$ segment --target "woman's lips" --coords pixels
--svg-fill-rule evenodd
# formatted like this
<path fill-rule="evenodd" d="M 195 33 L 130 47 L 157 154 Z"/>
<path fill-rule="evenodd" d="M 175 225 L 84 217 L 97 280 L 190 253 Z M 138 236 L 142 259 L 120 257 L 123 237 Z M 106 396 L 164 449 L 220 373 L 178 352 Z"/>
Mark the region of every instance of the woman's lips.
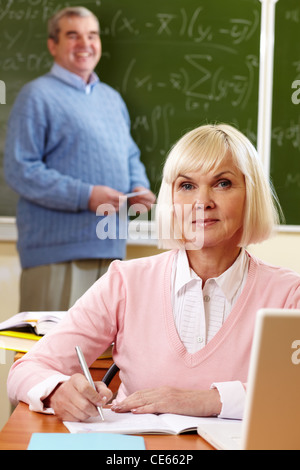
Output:
<path fill-rule="evenodd" d="M 200 227 L 208 227 L 213 225 L 218 222 L 218 219 L 210 218 L 206 218 L 208 219 L 198 219 L 192 222 L 197 226 Z"/>

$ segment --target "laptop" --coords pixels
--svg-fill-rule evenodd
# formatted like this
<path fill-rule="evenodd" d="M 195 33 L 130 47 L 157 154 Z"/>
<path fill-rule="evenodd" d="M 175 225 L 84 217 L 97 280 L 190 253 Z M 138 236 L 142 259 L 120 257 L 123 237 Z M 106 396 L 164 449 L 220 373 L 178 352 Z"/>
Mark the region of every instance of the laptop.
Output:
<path fill-rule="evenodd" d="M 250 360 L 245 410 L 243 421 L 215 418 L 204 420 L 198 429 L 198 434 L 218 449 L 231 450 L 281 450 L 300 449 L 300 310 L 274 309 L 262 309 L 258 311 Z"/>

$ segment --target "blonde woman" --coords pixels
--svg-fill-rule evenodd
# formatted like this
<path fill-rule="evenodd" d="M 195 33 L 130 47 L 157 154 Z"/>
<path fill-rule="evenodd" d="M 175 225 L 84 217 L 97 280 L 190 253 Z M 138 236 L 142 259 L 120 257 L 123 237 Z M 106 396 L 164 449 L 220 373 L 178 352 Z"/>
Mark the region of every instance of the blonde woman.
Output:
<path fill-rule="evenodd" d="M 32 410 L 56 413 L 61 419 L 80 420 L 97 414 L 96 404 L 104 404 L 112 395 L 102 382 L 97 383 L 98 392 L 93 392 L 79 372 L 74 346 L 79 343 L 90 364 L 114 341 L 114 360 L 120 369 L 121 384 L 112 408 L 115 412 L 154 413 L 175 413 L 199 416 L 215 415 L 230 418 L 242 418 L 253 332 L 257 310 L 263 307 L 300 308 L 300 276 L 286 269 L 272 266 L 252 257 L 246 250 L 248 244 L 261 242 L 270 236 L 278 220 L 275 198 L 262 170 L 257 152 L 247 138 L 229 125 L 206 125 L 188 133 L 172 148 L 165 165 L 157 210 L 158 228 L 163 246 L 171 249 L 156 256 L 135 260 L 114 262 L 106 275 L 94 284 L 69 312 L 64 321 L 20 361 L 13 366 L 8 383 L 9 394 L 13 402 L 20 400 L 29 402 Z"/>

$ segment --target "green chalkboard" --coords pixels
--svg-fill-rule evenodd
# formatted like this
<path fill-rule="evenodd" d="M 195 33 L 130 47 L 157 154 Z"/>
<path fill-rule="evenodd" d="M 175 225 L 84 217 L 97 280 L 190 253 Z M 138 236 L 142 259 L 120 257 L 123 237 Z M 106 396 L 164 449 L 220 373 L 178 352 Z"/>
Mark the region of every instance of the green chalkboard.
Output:
<path fill-rule="evenodd" d="M 145 2 L 134 0 L 63 1 L 55 0 L 0 0 L 0 79 L 6 83 L 6 105 L 0 105 L 0 164 L 3 157 L 3 145 L 8 114 L 15 97 L 24 83 L 48 71 L 52 62 L 46 48 L 46 19 L 53 13 L 68 4 L 87 6 L 100 18 L 103 55 L 97 70 L 101 79 L 121 92 L 130 112 L 133 136 L 141 150 L 153 191 L 157 192 L 160 185 L 162 166 L 169 149 L 187 130 L 207 122 L 227 122 L 237 126 L 256 144 L 257 132 L 259 64 L 261 2 L 256 0 L 174 0 L 167 2 L 156 0 Z M 5 183 L 1 163 L 0 178 L 0 215 L 13 215 L 15 210 L 15 199 Z"/>
<path fill-rule="evenodd" d="M 300 99 L 300 93 L 296 90 L 300 90 L 300 82 L 295 84 L 296 88 L 292 88 L 292 84 L 300 78 L 300 5 L 299 0 L 279 0 L 276 6 L 275 33 L 274 68 L 273 103 L 272 130 L 271 155 L 271 176 L 282 206 L 287 225 L 300 225 Z"/>

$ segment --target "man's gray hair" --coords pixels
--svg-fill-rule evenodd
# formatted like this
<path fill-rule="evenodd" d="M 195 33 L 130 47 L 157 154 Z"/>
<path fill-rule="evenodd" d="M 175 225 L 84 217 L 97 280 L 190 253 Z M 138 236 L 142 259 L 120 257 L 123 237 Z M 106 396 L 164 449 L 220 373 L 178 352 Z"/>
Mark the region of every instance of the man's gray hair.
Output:
<path fill-rule="evenodd" d="M 55 14 L 49 19 L 48 24 L 48 38 L 53 39 L 57 44 L 59 40 L 59 33 L 60 31 L 59 22 L 62 18 L 75 16 L 83 18 L 93 16 L 96 21 L 100 32 L 100 28 L 98 18 L 91 11 L 84 7 L 79 6 L 77 7 L 68 7 L 61 10 Z"/>

